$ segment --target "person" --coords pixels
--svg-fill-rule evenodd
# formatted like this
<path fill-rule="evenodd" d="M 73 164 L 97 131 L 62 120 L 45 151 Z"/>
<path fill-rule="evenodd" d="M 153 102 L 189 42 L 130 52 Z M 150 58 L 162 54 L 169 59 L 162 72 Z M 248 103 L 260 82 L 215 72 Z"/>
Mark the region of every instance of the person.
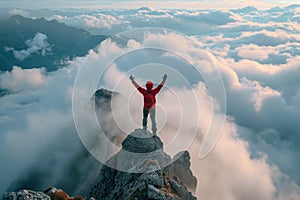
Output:
<path fill-rule="evenodd" d="M 152 130 L 154 137 L 156 134 L 157 130 L 155 116 L 156 96 L 164 85 L 167 78 L 167 75 L 165 74 L 164 73 L 162 82 L 155 88 L 153 90 L 154 84 L 154 83 L 150 81 L 147 81 L 146 84 L 146 89 L 142 87 L 135 81 L 133 76 L 132 75 L 129 77 L 132 82 L 132 83 L 143 96 L 144 97 L 143 116 L 142 124 L 145 131 L 147 130 L 147 120 L 149 113 L 150 115 L 150 116 L 152 124 Z"/>

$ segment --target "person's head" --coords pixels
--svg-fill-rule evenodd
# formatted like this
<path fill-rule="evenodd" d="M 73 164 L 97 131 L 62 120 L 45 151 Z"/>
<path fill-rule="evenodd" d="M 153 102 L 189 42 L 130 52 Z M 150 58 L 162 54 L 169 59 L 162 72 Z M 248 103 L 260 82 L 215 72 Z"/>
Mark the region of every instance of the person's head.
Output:
<path fill-rule="evenodd" d="M 152 90 L 154 86 L 154 83 L 150 81 L 148 81 L 147 80 L 146 85 L 147 90 Z"/>

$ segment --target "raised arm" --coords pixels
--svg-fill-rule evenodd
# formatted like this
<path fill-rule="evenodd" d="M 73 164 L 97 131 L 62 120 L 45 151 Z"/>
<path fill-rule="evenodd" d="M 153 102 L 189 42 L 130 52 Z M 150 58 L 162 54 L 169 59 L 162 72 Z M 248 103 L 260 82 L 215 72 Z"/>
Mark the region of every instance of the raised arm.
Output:
<path fill-rule="evenodd" d="M 167 76 L 165 73 L 163 76 L 163 79 L 161 83 L 154 89 L 154 93 L 157 94 L 161 89 L 164 85 L 166 81 L 167 77 Z"/>
<path fill-rule="evenodd" d="M 141 87 L 134 79 L 133 75 L 130 75 L 129 79 L 131 80 L 133 85 L 137 88 Z"/>
<path fill-rule="evenodd" d="M 133 75 L 132 74 L 129 78 L 134 86 L 136 87 L 139 92 L 144 93 L 146 90 L 139 85 L 134 79 Z"/>

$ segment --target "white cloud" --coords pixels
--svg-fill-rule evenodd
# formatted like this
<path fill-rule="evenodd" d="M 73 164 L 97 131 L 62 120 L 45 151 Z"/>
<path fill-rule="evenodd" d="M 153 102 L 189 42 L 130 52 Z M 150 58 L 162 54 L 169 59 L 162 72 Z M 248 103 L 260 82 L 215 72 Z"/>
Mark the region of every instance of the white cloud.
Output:
<path fill-rule="evenodd" d="M 242 58 L 247 58 L 255 60 L 265 60 L 269 58 L 269 54 L 273 53 L 277 53 L 276 49 L 273 48 L 269 46 L 260 46 L 252 44 L 248 44 L 250 45 L 243 45 L 240 47 L 236 48 L 237 53 L 238 51 L 238 56 Z"/>
<path fill-rule="evenodd" d="M 21 61 L 23 61 L 24 60 L 31 55 L 37 53 L 42 55 L 43 56 L 51 52 L 51 45 L 48 43 L 46 34 L 41 33 L 36 33 L 34 37 L 25 41 L 25 45 L 29 48 L 21 50 L 16 50 L 10 47 L 6 47 L 6 50 L 9 51 L 13 51 L 14 57 Z"/>
<path fill-rule="evenodd" d="M 254 109 L 255 107 L 256 112 L 260 112 L 262 106 L 265 101 L 267 101 L 268 98 L 276 97 L 280 97 L 281 93 L 268 87 L 265 87 L 261 86 L 259 82 L 254 81 L 250 81 L 245 78 L 242 79 L 242 84 L 244 88 L 250 88 L 255 90 L 255 92 L 254 92 L 251 100 L 254 104 Z"/>
<path fill-rule="evenodd" d="M 99 13 L 100 14 L 98 14 L 94 16 L 82 16 L 87 26 L 95 27 L 99 27 L 103 28 L 111 29 L 113 25 L 118 25 L 124 22 L 118 20 L 114 17 L 112 16 Z"/>
<path fill-rule="evenodd" d="M 126 21 L 120 20 L 111 15 L 101 14 L 103 13 L 98 13 L 92 15 L 82 14 L 77 16 L 73 19 L 69 17 L 65 16 L 66 17 L 60 16 L 55 16 L 56 19 L 60 21 L 62 21 L 71 25 L 75 25 L 85 27 L 97 28 L 101 29 L 105 28 L 106 29 L 110 29 L 114 26 L 126 23 Z M 71 21 L 75 20 L 74 21 L 74 22 Z"/>
<path fill-rule="evenodd" d="M 40 87 L 44 84 L 46 80 L 45 69 L 43 68 L 36 69 L 38 68 L 26 69 L 24 70 L 19 67 L 15 66 L 14 66 L 12 70 L 9 73 L 8 71 L 1 74 L 0 75 L 0 86 L 2 89 L 6 89 L 14 92 L 27 89 L 35 89 Z"/>
<path fill-rule="evenodd" d="M 248 148 L 248 143 L 240 139 L 235 125 L 231 122 L 227 122 L 222 133 L 222 136 L 211 154 L 203 160 L 198 160 L 192 157 L 192 164 L 193 172 L 197 174 L 198 182 L 198 198 L 213 199 L 218 199 L 222 198 L 230 200 L 243 199 L 276 199 L 275 194 L 276 189 L 272 179 L 272 172 L 264 157 L 258 158 L 251 158 Z M 192 152 L 197 151 L 199 147 L 199 144 L 195 144 L 192 148 Z"/>
<path fill-rule="evenodd" d="M 226 24 L 231 22 L 242 21 L 242 17 L 232 12 L 228 11 L 194 11 L 178 9 L 179 10 L 165 9 L 167 8 L 162 9 L 146 8 L 143 7 L 138 9 L 108 10 L 103 9 L 103 10 L 87 12 L 66 12 L 60 15 L 55 15 L 51 17 L 47 17 L 47 19 L 56 19 L 68 25 L 74 26 L 85 29 L 95 34 L 115 34 L 123 30 L 128 30 L 133 27 L 136 28 L 148 26 L 149 27 L 163 27 L 177 30 L 178 31 L 182 31 L 183 27 L 186 33 L 193 33 L 206 32 L 217 26 Z"/>
<path fill-rule="evenodd" d="M 11 72 L 7 72 L 1 75 L 1 85 L 14 92 L 0 98 L 0 112 L 1 146 L 0 157 L 3 162 L 1 166 L 0 175 L 2 179 L 0 186 L 0 194 L 8 187 L 10 183 L 21 175 L 41 156 L 41 152 L 49 152 L 48 148 L 53 152 L 54 150 L 47 146 L 59 137 L 61 142 L 66 135 L 72 135 L 64 142 L 77 140 L 74 134 L 74 128 L 71 111 L 71 92 L 74 76 L 73 71 L 77 68 L 64 68 L 50 74 L 44 74 L 44 69 L 22 69 L 15 66 Z M 70 154 L 66 155 L 62 152 L 61 157 L 66 158 L 59 161 L 62 162 L 71 156 Z M 56 180 L 53 177 L 52 184 Z"/>
<path fill-rule="evenodd" d="M 285 41 L 289 40 L 290 41 L 298 41 L 300 40 L 300 36 L 297 34 L 289 34 L 286 32 L 282 30 L 277 30 L 273 31 L 261 30 L 263 31 L 253 32 L 243 32 L 241 36 L 243 38 L 249 38 L 253 36 L 257 36 L 254 38 L 259 39 L 258 36 L 264 36 L 268 38 L 273 38 L 278 40 L 282 42 Z M 259 41 L 259 43 L 263 43 L 263 41 Z"/>
<path fill-rule="evenodd" d="M 63 15 L 56 15 L 46 18 L 50 20 L 55 19 L 66 24 L 70 26 L 74 26 L 80 28 L 85 29 L 93 33 L 98 34 L 105 34 L 113 32 L 116 32 L 116 29 L 128 29 L 130 25 L 128 21 L 120 16 L 116 15 L 114 16 L 112 15 L 99 12 L 100 13 L 85 14 L 71 15 L 73 16 Z"/>

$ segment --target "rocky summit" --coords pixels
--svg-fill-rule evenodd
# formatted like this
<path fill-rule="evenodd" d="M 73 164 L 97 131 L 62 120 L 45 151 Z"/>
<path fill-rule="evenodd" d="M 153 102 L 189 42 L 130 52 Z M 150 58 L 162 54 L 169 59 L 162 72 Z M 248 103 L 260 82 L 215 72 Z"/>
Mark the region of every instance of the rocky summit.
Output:
<path fill-rule="evenodd" d="M 163 148 L 163 144 L 159 137 L 155 136 L 154 136 L 148 131 L 147 131 L 140 129 L 136 129 L 136 130 L 126 137 L 124 141 L 122 143 L 122 150 L 135 153 L 149 153 L 157 150 L 161 150 Z"/>
<path fill-rule="evenodd" d="M 8 192 L 4 194 L 2 199 L 5 200 L 84 200 L 84 198 L 80 196 L 70 197 L 67 193 L 60 189 L 57 189 L 53 187 L 49 187 L 43 192 L 38 192 L 30 190 L 26 190 L 26 189 L 18 191 L 19 192 Z"/>
<path fill-rule="evenodd" d="M 108 165 L 112 167 L 105 166 L 102 168 L 96 181 L 90 191 L 88 198 L 93 198 L 97 200 L 180 200 L 192 200 L 197 199 L 192 194 L 196 189 L 197 181 L 190 168 L 190 154 L 186 151 L 178 153 L 173 159 L 163 151 L 163 143 L 158 136 L 154 136 L 149 132 L 141 129 L 137 129 L 128 135 L 122 143 L 122 149 L 108 161 Z"/>

